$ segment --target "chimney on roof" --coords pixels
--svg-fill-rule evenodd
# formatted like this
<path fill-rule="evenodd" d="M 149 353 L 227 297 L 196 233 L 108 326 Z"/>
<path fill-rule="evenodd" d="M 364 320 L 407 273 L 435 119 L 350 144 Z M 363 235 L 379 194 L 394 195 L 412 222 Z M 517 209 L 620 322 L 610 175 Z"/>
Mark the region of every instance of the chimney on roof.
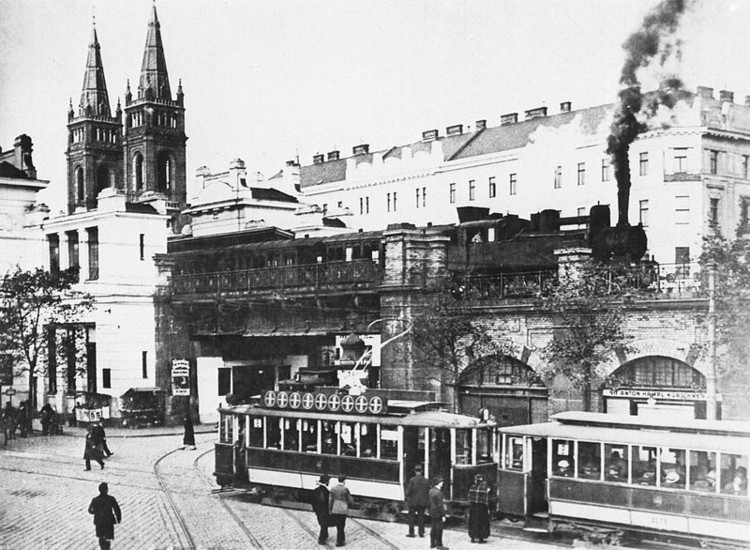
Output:
<path fill-rule="evenodd" d="M 327 159 L 328 161 L 332 161 L 339 160 L 340 154 L 339 150 L 335 150 L 330 152 L 327 154 Z"/>
<path fill-rule="evenodd" d="M 701 98 L 706 99 L 713 99 L 713 95 L 714 89 L 710 87 L 702 86 L 698 86 L 697 89 L 697 93 Z"/>
<path fill-rule="evenodd" d="M 369 152 L 369 144 L 361 144 L 353 147 L 353 155 L 361 155 L 368 154 Z"/>
<path fill-rule="evenodd" d="M 731 91 L 725 90 L 721 90 L 719 93 L 719 97 L 720 101 L 725 102 L 733 103 L 734 99 L 734 93 Z"/>
<path fill-rule="evenodd" d="M 463 125 L 461 124 L 455 124 L 457 125 L 448 126 L 446 129 L 446 136 L 461 135 L 463 132 Z"/>
<path fill-rule="evenodd" d="M 540 107 L 531 109 L 525 111 L 525 116 L 526 120 L 537 118 L 546 117 L 547 115 L 547 107 Z"/>
<path fill-rule="evenodd" d="M 570 101 L 565 101 L 560 103 L 560 112 L 563 113 L 567 113 L 571 111 L 571 107 L 572 105 Z"/>
<path fill-rule="evenodd" d="M 295 160 L 290 160 L 286 161 L 286 166 L 288 167 L 297 166 L 299 165 L 297 161 Z"/>
<path fill-rule="evenodd" d="M 320 164 L 324 162 L 324 158 L 325 158 L 324 154 L 317 154 L 313 156 L 313 164 Z"/>
<path fill-rule="evenodd" d="M 425 141 L 432 141 L 437 139 L 439 135 L 439 133 L 437 129 L 433 129 L 431 130 L 423 131 L 422 134 L 422 140 Z"/>
<path fill-rule="evenodd" d="M 518 122 L 518 113 L 510 113 L 502 115 L 500 121 L 501 125 L 513 124 Z"/>
<path fill-rule="evenodd" d="M 483 119 L 484 120 L 477 120 L 475 123 L 475 131 L 484 130 L 486 129 L 487 125 L 487 121 Z"/>

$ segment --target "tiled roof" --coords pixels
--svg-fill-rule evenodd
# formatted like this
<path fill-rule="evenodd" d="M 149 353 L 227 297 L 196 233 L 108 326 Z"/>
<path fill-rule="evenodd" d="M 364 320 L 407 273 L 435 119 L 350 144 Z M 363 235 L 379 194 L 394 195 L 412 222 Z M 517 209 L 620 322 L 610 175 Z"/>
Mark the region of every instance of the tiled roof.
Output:
<path fill-rule="evenodd" d="M 0 162 L 0 177 L 19 179 L 29 179 L 27 174 L 22 170 L 19 169 L 14 165 L 8 162 Z"/>
<path fill-rule="evenodd" d="M 300 186 L 302 188 L 322 184 L 330 183 L 338 181 L 343 181 L 346 177 L 346 159 L 320 163 L 301 167 L 300 172 L 301 179 Z"/>

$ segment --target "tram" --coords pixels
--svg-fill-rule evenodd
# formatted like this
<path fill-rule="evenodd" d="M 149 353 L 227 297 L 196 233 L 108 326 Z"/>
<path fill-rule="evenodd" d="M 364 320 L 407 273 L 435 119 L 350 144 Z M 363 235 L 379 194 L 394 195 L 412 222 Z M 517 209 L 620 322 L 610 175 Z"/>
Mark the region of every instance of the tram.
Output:
<path fill-rule="evenodd" d="M 468 504 L 468 490 L 476 474 L 495 480 L 498 468 L 499 448 L 495 421 L 487 415 L 473 417 L 446 412 L 442 403 L 410 399 L 409 391 L 369 389 L 359 395 L 333 387 L 317 387 L 310 391 L 266 391 L 258 404 L 232 406 L 220 409 L 219 439 L 215 446 L 215 476 L 219 485 L 248 488 L 264 502 L 286 505 L 308 501 L 306 491 L 314 489 L 320 475 L 345 476 L 356 503 L 354 515 L 391 520 L 400 514 L 404 499 L 405 485 L 417 464 L 421 465 L 427 478 L 443 477 L 445 483 L 443 490 L 450 513 L 457 516 L 465 515 Z"/>
<path fill-rule="evenodd" d="M 498 480 L 502 496 L 502 513 L 525 518 L 528 528 L 552 530 L 564 523 L 617 538 L 623 535 L 673 537 L 700 541 L 704 545 L 727 544 L 745 547 L 750 543 L 750 502 L 747 485 L 748 458 L 750 454 L 750 422 L 692 420 L 688 422 L 651 420 L 640 417 L 578 412 L 555 414 L 551 422 L 501 428 L 502 456 Z"/>

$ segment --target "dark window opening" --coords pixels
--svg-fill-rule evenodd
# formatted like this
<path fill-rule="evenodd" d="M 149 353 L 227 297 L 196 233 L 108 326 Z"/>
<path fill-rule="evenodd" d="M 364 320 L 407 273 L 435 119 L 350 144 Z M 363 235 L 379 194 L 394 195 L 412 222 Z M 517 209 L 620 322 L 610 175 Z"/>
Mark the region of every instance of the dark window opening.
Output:
<path fill-rule="evenodd" d="M 89 280 L 98 280 L 99 276 L 99 257 L 98 250 L 99 246 L 98 239 L 98 228 L 94 227 L 86 229 L 87 235 L 88 246 Z"/>
<path fill-rule="evenodd" d="M 148 362 L 147 358 L 148 352 L 146 351 L 142 351 L 142 378 L 146 379 L 147 377 L 148 379 Z"/>
<path fill-rule="evenodd" d="M 102 371 L 102 387 L 105 388 L 110 389 L 111 387 L 111 369 L 109 368 L 103 368 Z"/>
<path fill-rule="evenodd" d="M 231 368 L 219 368 L 218 371 L 218 396 L 225 396 L 231 392 Z"/>

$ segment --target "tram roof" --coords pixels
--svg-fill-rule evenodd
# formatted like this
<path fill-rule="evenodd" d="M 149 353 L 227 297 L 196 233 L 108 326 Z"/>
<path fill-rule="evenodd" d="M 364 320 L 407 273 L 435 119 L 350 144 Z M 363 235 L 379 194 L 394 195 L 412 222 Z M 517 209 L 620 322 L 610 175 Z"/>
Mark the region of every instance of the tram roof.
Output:
<path fill-rule="evenodd" d="M 227 408 L 222 408 L 220 412 L 230 412 L 242 414 L 250 414 L 284 418 L 321 419 L 321 420 L 366 423 L 399 426 L 411 426 L 445 428 L 462 428 L 495 427 L 495 422 L 482 422 L 479 418 L 435 410 L 411 413 L 404 415 L 387 415 L 344 414 L 310 411 L 264 408 L 250 405 Z"/>
<path fill-rule="evenodd" d="M 567 424 L 608 426 L 634 429 L 647 428 L 664 429 L 689 433 L 735 434 L 750 437 L 750 422 L 742 421 L 725 421 L 692 419 L 688 420 L 672 419 L 656 419 L 640 416 L 623 415 L 577 411 L 567 411 L 551 416 L 554 420 Z"/>

